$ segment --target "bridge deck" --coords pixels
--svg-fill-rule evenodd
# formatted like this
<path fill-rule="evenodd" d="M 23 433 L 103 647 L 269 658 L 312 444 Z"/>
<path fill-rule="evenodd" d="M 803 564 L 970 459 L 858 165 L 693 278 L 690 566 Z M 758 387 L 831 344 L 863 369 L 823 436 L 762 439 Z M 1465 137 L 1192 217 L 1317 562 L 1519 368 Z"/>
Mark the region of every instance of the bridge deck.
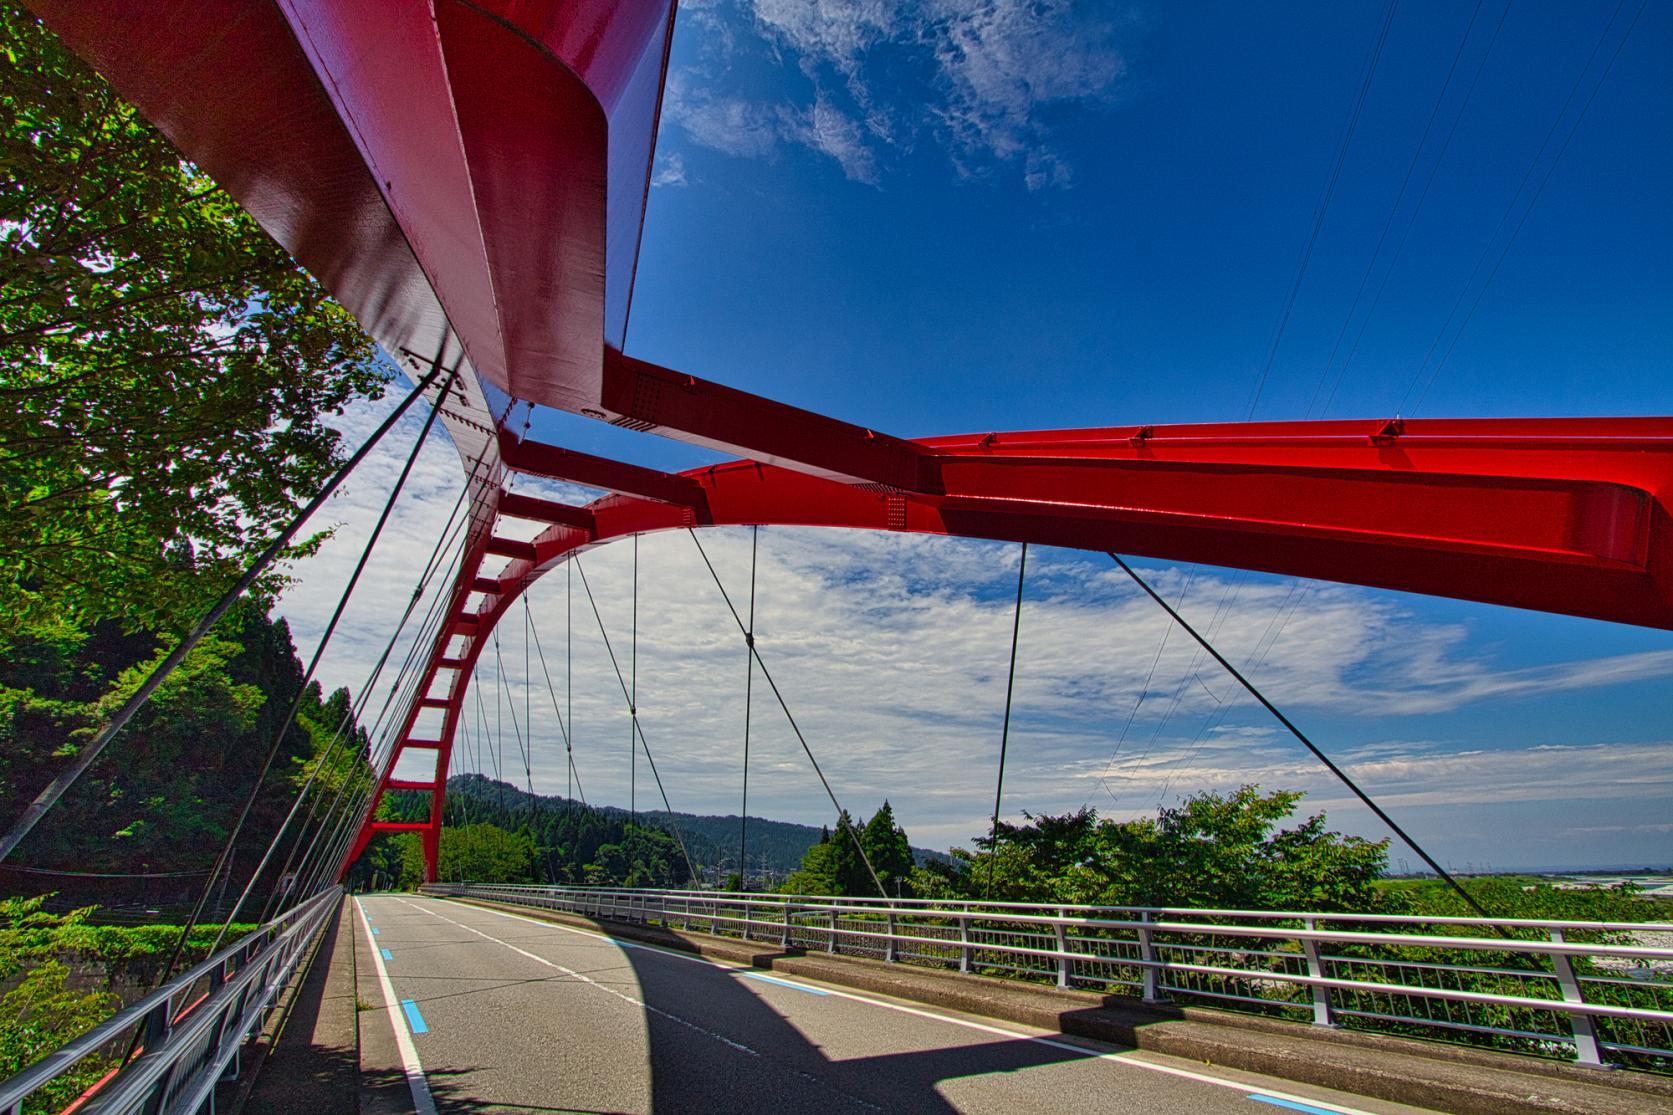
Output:
<path fill-rule="evenodd" d="M 1417 1109 L 1111 1047 L 796 980 L 786 980 L 499 912 L 430 899 L 378 895 L 360 900 L 360 996 L 379 1009 L 360 1014 L 364 1079 L 394 1081 L 361 1105 L 364 1112 L 423 1109 L 402 1081 L 403 1044 L 438 1111 L 1007 1111 L 1180 1113 L 1290 1110 L 1412 1112 Z M 383 976 L 397 1008 L 389 1012 Z"/>

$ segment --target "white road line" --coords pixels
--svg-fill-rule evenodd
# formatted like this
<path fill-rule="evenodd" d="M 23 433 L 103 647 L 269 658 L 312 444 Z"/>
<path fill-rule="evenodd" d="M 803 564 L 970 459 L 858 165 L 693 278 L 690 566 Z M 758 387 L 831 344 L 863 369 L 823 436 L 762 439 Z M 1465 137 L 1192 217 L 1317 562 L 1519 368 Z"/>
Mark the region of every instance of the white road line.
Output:
<path fill-rule="evenodd" d="M 417 1115 L 437 1115 L 437 1110 L 428 1086 L 417 1051 L 407 1027 L 406 1020 L 360 899 L 356 898 L 355 903 L 363 924 L 398 1049 Z"/>
<path fill-rule="evenodd" d="M 1343 1115 L 1376 1115 L 1368 1111 L 1193 1071 L 1134 1058 L 1131 1054 L 1102 1052 L 1077 1044 L 877 999 L 825 984 L 818 988 L 835 997 L 1016 1040 L 1024 1040 L 1125 1066 L 1138 1068 L 1247 1093 L 1258 1091 L 1263 1095 L 1299 1104 L 1306 1104 Z M 607 934 L 584 930 L 481 906 L 471 906 L 477 910 L 512 920 L 654 952 L 675 959 L 698 963 L 740 976 L 754 970 L 747 966 L 723 962 L 636 942 L 619 942 Z M 794 981 L 774 976 L 780 982 L 795 986 Z M 541 963 L 552 964 L 535 956 Z M 410 902 L 417 909 L 425 909 Z"/>
<path fill-rule="evenodd" d="M 495 943 L 539 964 L 553 969 L 624 1001 L 712 1038 L 752 1057 L 761 1057 L 760 1052 L 735 1040 L 696 1024 L 684 1018 L 650 1004 L 641 999 L 605 985 L 581 973 L 428 909 L 403 899 L 397 899 L 424 913 Z"/>

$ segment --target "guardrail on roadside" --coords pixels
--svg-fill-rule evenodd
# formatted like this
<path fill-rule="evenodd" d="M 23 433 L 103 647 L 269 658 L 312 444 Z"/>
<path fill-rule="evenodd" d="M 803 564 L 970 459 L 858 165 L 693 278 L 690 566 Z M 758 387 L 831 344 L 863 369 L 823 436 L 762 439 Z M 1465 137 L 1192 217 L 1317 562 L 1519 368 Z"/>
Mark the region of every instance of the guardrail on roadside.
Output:
<path fill-rule="evenodd" d="M 1405 1035 L 1460 1039 L 1590 1064 L 1616 1063 L 1643 1069 L 1673 1071 L 1673 925 L 1387 915 L 869 899 L 726 892 L 440 883 L 424 889 L 432 895 L 477 898 L 769 942 L 791 948 L 1012 977 L 1140 997 L 1250 1010 L 1314 1023 Z"/>
<path fill-rule="evenodd" d="M 0 1114 L 21 1115 L 29 1098 L 92 1056 L 108 1056 L 122 1062 L 99 1081 L 76 1109 L 79 1115 L 125 1115 L 130 1112 L 189 1115 L 213 1108 L 213 1091 L 221 1080 L 236 1078 L 240 1051 L 246 1038 L 260 1027 L 312 941 L 337 910 L 342 888 L 332 887 L 215 954 L 0 1085 Z M 136 1034 L 140 1038 L 133 1057 L 126 1056 Z"/>

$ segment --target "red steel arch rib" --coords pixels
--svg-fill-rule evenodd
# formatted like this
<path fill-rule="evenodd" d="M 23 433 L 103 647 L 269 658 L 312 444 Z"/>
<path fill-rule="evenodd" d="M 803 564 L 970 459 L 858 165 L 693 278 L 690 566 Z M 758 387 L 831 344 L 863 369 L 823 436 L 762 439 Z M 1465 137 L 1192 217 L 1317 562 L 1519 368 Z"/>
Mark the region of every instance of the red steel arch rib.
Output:
<path fill-rule="evenodd" d="M 1673 418 L 1365 421 L 1089 429 L 904 440 L 633 359 L 622 352 L 674 15 L 673 0 L 449 0 L 379 4 L 305 0 L 32 0 L 35 10 L 325 283 L 392 355 L 415 365 L 452 338 L 467 360 L 454 396 L 436 402 L 465 461 L 481 467 L 472 488 L 475 528 L 438 638 L 379 788 L 429 792 L 432 813 L 421 829 L 433 876 L 448 759 L 470 668 L 504 609 L 534 578 L 578 549 L 642 531 L 739 523 L 805 524 L 1031 541 L 1233 566 L 1673 628 Z M 537 403 L 739 454 L 739 462 L 676 476 L 518 438 L 522 417 Z M 619 493 L 576 509 L 500 491 L 510 471 L 563 478 Z M 532 544 L 495 536 L 501 515 L 551 524 Z M 434 753 L 434 768 L 421 779 L 394 780 L 394 762 L 408 751 Z M 443 715 L 434 739 L 412 734 L 425 710 Z M 499 578 L 479 575 L 490 553 L 512 559 Z"/>

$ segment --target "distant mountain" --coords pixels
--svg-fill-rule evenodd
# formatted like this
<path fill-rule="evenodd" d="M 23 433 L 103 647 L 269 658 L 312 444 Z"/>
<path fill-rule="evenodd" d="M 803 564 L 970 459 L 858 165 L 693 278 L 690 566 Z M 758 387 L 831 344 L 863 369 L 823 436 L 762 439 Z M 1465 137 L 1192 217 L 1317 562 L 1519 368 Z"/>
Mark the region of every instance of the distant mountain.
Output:
<path fill-rule="evenodd" d="M 637 814 L 642 822 L 678 832 L 693 859 L 706 872 L 724 874 L 738 870 L 739 816 L 721 816 L 645 810 Z M 469 801 L 476 800 L 514 817 L 524 810 L 558 811 L 568 808 L 589 809 L 613 818 L 627 818 L 630 812 L 613 806 L 589 806 L 558 795 L 533 795 L 510 784 L 474 773 L 451 776 L 447 785 L 450 809 L 457 803 L 469 815 Z M 782 876 L 799 867 L 806 851 L 822 838 L 821 827 L 750 816 L 748 820 L 748 850 L 751 876 Z M 915 847 L 911 848 L 917 862 L 950 859 L 945 853 Z M 859 817 L 862 823 L 869 814 Z"/>

